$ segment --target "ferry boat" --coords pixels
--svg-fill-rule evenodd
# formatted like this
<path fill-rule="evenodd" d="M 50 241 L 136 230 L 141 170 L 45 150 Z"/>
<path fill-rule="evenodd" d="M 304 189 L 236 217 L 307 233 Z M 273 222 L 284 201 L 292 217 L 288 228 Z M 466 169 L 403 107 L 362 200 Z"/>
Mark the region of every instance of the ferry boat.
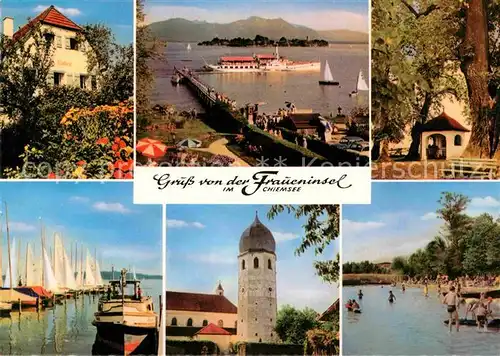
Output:
<path fill-rule="evenodd" d="M 94 319 L 92 323 L 97 329 L 96 343 L 95 347 L 101 350 L 106 349 L 113 354 L 129 355 L 130 354 L 152 354 L 157 351 L 158 343 L 158 315 L 154 310 L 152 298 L 147 296 L 143 296 L 140 290 L 140 280 L 126 280 L 126 269 L 121 272 L 121 280 L 110 281 L 110 287 L 104 296 L 99 301 L 98 310 L 94 315 Z M 134 295 L 126 295 L 126 285 L 132 285 L 134 290 Z"/>
<path fill-rule="evenodd" d="M 277 46 L 275 54 L 256 54 L 252 56 L 226 56 L 220 57 L 218 63 L 214 65 L 210 64 L 205 64 L 205 69 L 212 71 L 226 73 L 257 72 L 286 71 L 320 71 L 321 67 L 321 62 L 305 61 L 295 61 L 289 60 L 279 55 Z"/>

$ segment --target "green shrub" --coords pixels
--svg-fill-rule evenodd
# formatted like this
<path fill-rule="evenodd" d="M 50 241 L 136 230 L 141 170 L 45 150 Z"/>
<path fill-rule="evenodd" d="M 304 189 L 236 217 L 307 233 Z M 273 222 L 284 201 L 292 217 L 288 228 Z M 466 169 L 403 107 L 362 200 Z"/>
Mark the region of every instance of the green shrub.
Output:
<path fill-rule="evenodd" d="M 272 343 L 250 342 L 240 342 L 238 345 L 238 349 L 245 346 L 245 354 L 248 355 L 303 355 L 304 346 L 299 344 L 292 344 Z"/>
<path fill-rule="evenodd" d="M 169 348 L 172 348 L 178 352 L 181 350 L 183 351 L 183 354 L 192 355 L 202 355 L 203 348 L 206 346 L 206 354 L 208 355 L 219 354 L 220 352 L 219 348 L 218 348 L 217 344 L 211 341 L 203 340 L 168 340 L 168 338 L 166 342 L 167 348 L 167 354 Z"/>

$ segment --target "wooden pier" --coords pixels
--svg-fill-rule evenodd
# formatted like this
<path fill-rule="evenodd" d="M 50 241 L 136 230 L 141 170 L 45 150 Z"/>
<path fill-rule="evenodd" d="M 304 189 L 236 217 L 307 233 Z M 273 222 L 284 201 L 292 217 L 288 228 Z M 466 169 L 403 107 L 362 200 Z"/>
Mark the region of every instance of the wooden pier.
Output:
<path fill-rule="evenodd" d="M 189 69 L 184 69 L 180 70 L 174 67 L 174 73 L 178 75 L 181 79 L 181 83 L 186 84 L 193 92 L 204 107 L 208 108 L 212 108 L 216 104 L 217 100 L 216 92 L 207 85 L 198 79 L 198 77 L 192 73 Z"/>

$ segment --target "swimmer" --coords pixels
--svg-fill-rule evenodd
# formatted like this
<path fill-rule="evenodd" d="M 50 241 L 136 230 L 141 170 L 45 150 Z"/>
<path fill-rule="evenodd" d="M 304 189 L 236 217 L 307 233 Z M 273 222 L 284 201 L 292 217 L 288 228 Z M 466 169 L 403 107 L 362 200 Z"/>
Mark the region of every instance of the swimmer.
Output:
<path fill-rule="evenodd" d="M 358 303 L 354 300 L 352 300 L 352 310 L 355 311 L 360 309 L 360 307 Z"/>
<path fill-rule="evenodd" d="M 363 296 L 362 290 L 360 289 L 358 293 L 358 297 L 361 301 L 362 300 Z"/>
<path fill-rule="evenodd" d="M 455 320 L 457 333 L 459 330 L 459 326 L 460 324 L 458 312 L 457 308 L 459 304 L 459 299 L 455 291 L 455 287 L 452 285 L 449 290 L 449 291 L 443 299 L 443 304 L 447 304 L 447 311 L 449 315 L 449 331 L 451 332 L 452 330 L 452 326 L 454 318 Z"/>
<path fill-rule="evenodd" d="M 389 291 L 389 297 L 388 299 L 389 303 L 393 303 L 396 299 L 396 298 L 392 291 Z"/>
<path fill-rule="evenodd" d="M 426 282 L 424 285 L 424 296 L 427 297 L 428 297 L 428 286 Z"/>
<path fill-rule="evenodd" d="M 405 290 L 405 283 L 402 283 L 402 291 L 404 294 Z"/>

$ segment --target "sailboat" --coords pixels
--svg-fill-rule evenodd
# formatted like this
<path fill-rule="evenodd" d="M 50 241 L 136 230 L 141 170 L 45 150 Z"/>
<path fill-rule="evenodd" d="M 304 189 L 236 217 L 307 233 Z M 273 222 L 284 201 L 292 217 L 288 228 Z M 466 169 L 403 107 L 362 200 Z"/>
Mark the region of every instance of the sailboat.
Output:
<path fill-rule="evenodd" d="M 364 78 L 363 79 L 362 71 L 360 70 L 358 75 L 356 87 L 356 90 L 352 91 L 349 95 L 350 96 L 354 96 L 358 94 L 360 90 L 361 91 L 368 91 L 369 89 L 369 88 Z"/>
<path fill-rule="evenodd" d="M 132 277 L 134 281 L 138 280 L 136 275 L 135 266 L 133 268 L 133 277 Z"/>
<path fill-rule="evenodd" d="M 327 60 L 326 59 L 323 71 L 322 80 L 319 81 L 319 84 L 322 85 L 339 85 L 339 82 L 333 80 L 333 75 L 332 75 L 330 67 Z"/>
<path fill-rule="evenodd" d="M 186 48 L 187 51 L 191 51 L 192 47 L 191 49 L 191 46 L 189 42 Z"/>

